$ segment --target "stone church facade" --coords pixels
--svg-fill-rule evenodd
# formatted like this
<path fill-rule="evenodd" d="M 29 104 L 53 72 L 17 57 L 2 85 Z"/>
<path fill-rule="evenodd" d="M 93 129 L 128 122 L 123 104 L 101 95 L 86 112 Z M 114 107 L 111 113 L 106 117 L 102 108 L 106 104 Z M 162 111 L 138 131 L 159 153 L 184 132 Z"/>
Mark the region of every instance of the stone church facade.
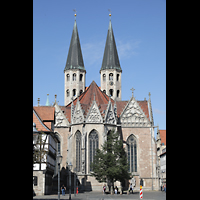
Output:
<path fill-rule="evenodd" d="M 61 169 L 67 169 L 67 164 L 72 163 L 73 167 L 72 172 L 76 174 L 80 184 L 78 188 L 86 190 L 101 191 L 104 183 L 99 183 L 95 178 L 91 176 L 91 170 L 90 165 L 94 158 L 95 150 L 100 147 L 107 139 L 107 134 L 113 129 L 119 132 L 123 141 L 123 146 L 127 153 L 127 157 L 129 165 L 129 170 L 134 178 L 127 180 L 122 184 L 126 189 L 131 181 L 135 185 L 135 189 L 139 189 L 140 179 L 143 179 L 144 189 L 152 189 L 153 182 L 153 189 L 158 189 L 158 182 L 156 170 L 156 142 L 153 136 L 154 130 L 154 125 L 150 92 L 149 99 L 139 101 L 135 99 L 132 91 L 132 97 L 126 101 L 121 100 L 121 84 L 122 69 L 120 65 L 118 54 L 111 22 L 110 19 L 102 64 L 100 71 L 101 88 L 93 81 L 89 87 L 85 87 L 85 83 L 86 69 L 84 65 L 79 37 L 76 19 L 75 20 L 67 60 L 64 70 L 65 78 L 64 77 L 65 87 L 64 93 L 65 101 L 65 106 L 58 105 L 56 98 L 53 106 L 55 109 L 55 114 L 54 133 L 59 136 L 60 142 L 58 150 L 63 157 L 61 165 Z M 65 181 L 61 174 L 61 179 L 64 184 L 68 185 L 68 180 Z M 115 185 L 120 185 L 117 181 Z"/>

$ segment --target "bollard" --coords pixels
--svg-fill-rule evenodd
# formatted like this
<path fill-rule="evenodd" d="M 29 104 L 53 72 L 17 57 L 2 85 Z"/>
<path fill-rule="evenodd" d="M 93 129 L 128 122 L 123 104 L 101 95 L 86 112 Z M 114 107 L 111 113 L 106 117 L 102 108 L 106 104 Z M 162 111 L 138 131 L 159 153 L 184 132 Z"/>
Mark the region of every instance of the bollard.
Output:
<path fill-rule="evenodd" d="M 142 185 L 140 185 L 140 199 L 143 199 L 143 196 Z"/>

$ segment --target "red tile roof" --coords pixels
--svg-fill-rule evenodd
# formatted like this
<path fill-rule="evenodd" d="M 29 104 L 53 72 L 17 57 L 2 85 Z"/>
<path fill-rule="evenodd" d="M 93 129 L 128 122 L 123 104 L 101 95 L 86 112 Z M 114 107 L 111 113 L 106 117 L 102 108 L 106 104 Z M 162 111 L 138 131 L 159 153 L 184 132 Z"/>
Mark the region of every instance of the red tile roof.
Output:
<path fill-rule="evenodd" d="M 95 82 L 94 80 L 90 85 L 89 87 L 86 87 L 86 89 L 84 93 L 83 93 L 77 98 L 73 101 L 73 103 L 75 106 L 79 98 L 80 103 L 82 108 L 84 111 L 84 116 L 86 117 L 94 99 L 95 97 L 95 100 L 102 116 L 103 117 L 105 116 L 105 112 L 107 108 L 109 101 L 109 96 L 102 92 L 101 90 Z M 64 113 L 69 122 L 71 123 L 71 103 L 70 103 L 66 106 L 60 106 L 61 110 L 65 112 Z M 122 112 L 127 104 L 129 102 L 127 101 L 116 101 L 117 109 L 117 116 L 119 117 Z M 147 117 L 149 120 L 148 103 L 145 99 L 145 101 L 137 101 Z M 112 104 L 113 107 L 114 105 L 114 100 L 112 99 L 110 99 Z"/>
<path fill-rule="evenodd" d="M 166 144 L 166 130 L 159 130 L 160 132 L 161 144 L 164 143 L 165 146 Z"/>
<path fill-rule="evenodd" d="M 50 131 L 51 129 L 51 125 L 54 121 L 54 116 L 55 108 L 50 106 L 40 106 L 38 107 L 34 106 L 33 109 L 34 110 L 33 115 L 33 121 L 36 125 L 37 130 L 40 131 Z"/>

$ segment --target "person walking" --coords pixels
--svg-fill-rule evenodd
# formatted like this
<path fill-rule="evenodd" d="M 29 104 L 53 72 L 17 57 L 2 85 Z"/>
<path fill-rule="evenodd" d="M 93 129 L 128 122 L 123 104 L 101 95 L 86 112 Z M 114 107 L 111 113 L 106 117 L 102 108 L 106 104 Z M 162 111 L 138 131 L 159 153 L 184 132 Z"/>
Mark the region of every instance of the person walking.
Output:
<path fill-rule="evenodd" d="M 104 184 L 103 189 L 103 194 L 105 194 L 106 188 L 106 184 Z"/>
<path fill-rule="evenodd" d="M 115 194 L 117 194 L 118 190 L 117 185 L 115 188 Z"/>
<path fill-rule="evenodd" d="M 133 195 L 133 190 L 132 183 L 130 185 L 129 192 L 129 194 L 131 190 Z"/>
<path fill-rule="evenodd" d="M 65 196 L 65 192 L 66 188 L 64 185 L 64 183 L 61 188 L 62 194 L 62 196 Z"/>

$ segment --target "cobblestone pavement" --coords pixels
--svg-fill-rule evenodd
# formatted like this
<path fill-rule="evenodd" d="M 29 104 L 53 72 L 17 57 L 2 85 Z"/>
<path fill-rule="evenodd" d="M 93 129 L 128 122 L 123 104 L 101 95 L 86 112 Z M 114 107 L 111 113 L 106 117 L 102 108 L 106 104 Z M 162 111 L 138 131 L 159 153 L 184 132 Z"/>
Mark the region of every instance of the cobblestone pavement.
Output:
<path fill-rule="evenodd" d="M 117 199 L 118 200 L 122 200 L 135 199 L 140 200 L 139 196 L 139 192 L 135 192 L 134 194 L 128 194 L 130 195 L 124 194 L 123 195 L 117 194 L 112 195 L 108 194 L 103 194 L 99 192 L 86 192 L 84 193 L 80 193 L 75 196 L 72 193 L 71 198 L 73 200 L 113 200 Z M 143 199 L 146 200 L 166 200 L 166 194 L 165 192 L 157 191 L 147 191 L 143 192 Z M 49 200 L 56 200 L 58 199 L 58 195 L 46 195 L 42 196 L 34 196 L 33 199 L 36 200 L 40 200 L 44 199 Z M 69 200 L 69 194 L 65 194 L 65 196 L 60 195 L 60 199 L 65 200 Z"/>

